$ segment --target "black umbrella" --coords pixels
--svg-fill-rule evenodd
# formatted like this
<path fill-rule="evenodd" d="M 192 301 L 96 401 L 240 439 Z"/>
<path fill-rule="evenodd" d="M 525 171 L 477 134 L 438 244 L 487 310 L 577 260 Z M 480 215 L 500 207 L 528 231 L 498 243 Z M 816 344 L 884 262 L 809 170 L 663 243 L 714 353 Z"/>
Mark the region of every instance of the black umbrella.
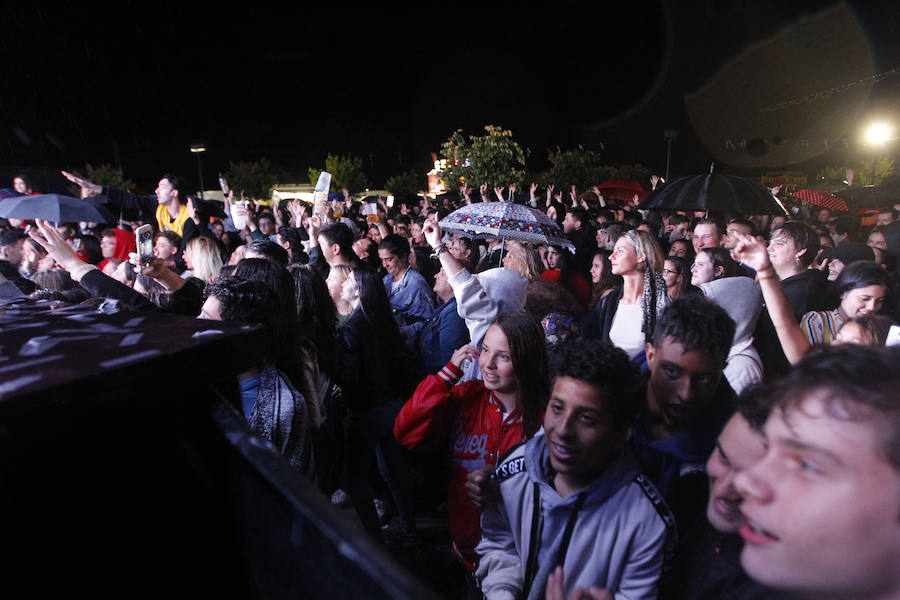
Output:
<path fill-rule="evenodd" d="M 215 200 L 207 200 L 196 197 L 190 197 L 190 198 L 194 205 L 195 211 L 200 215 L 204 217 L 227 218 L 222 203 Z"/>
<path fill-rule="evenodd" d="M 749 215 L 764 214 L 788 215 L 787 211 L 778 199 L 760 182 L 749 178 L 713 173 L 708 174 L 683 177 L 659 187 L 648 195 L 638 206 L 639 209 L 661 209 L 737 213 Z"/>
<path fill-rule="evenodd" d="M 116 219 L 105 206 L 90 198 L 82 199 L 56 194 L 41 194 L 37 195 L 28 195 L 5 199 L 0 204 L 0 217 L 5 218 L 33 219 L 37 218 L 57 223 L 74 222 L 115 223 Z"/>
<path fill-rule="evenodd" d="M 851 209 L 856 210 L 864 208 L 877 208 L 889 204 L 887 195 L 878 186 L 857 186 L 843 189 L 834 193 L 835 196 L 845 201 Z"/>

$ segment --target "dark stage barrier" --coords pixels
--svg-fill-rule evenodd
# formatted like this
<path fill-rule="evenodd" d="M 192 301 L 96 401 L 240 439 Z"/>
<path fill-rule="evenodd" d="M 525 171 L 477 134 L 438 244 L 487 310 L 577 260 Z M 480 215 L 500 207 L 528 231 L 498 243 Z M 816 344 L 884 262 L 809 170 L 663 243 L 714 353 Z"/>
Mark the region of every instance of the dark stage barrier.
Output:
<path fill-rule="evenodd" d="M 250 327 L 162 315 L 102 314 L 92 307 L 59 308 L 45 302 L 9 301 L 0 306 L 0 529 L 6 557 L 0 563 L 7 597 L 83 596 L 128 598 L 138 596 L 217 598 L 433 598 L 433 594 L 358 530 L 272 449 L 252 433 L 234 406 L 238 393 L 234 375 L 247 367 L 259 341 L 259 331 Z"/>

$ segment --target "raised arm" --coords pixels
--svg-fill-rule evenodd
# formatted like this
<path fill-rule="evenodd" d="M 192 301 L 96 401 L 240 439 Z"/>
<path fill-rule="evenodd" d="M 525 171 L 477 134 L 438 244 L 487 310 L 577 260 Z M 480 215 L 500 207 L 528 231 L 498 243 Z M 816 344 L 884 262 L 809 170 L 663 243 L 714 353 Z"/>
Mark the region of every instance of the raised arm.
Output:
<path fill-rule="evenodd" d="M 735 232 L 738 242 L 732 252 L 736 259 L 756 270 L 765 303 L 786 357 L 792 365 L 797 362 L 810 350 L 810 343 L 795 319 L 792 306 L 770 261 L 765 244 L 760 239 Z"/>
<path fill-rule="evenodd" d="M 477 277 L 468 272 L 461 263 L 446 250 L 441 239 L 441 231 L 436 218 L 433 214 L 426 222 L 424 231 L 426 240 L 437 253 L 457 300 L 457 312 L 466 322 L 472 345 L 478 348 L 487 330 L 497 317 L 499 310 L 498 304 L 483 289 Z"/>
<path fill-rule="evenodd" d="M 43 220 L 38 219 L 34 222 L 37 227 L 29 232 L 29 236 L 44 248 L 64 270 L 68 272 L 73 280 L 79 282 L 86 291 L 96 297 L 103 297 L 116 299 L 136 310 L 159 310 L 152 302 L 134 290 L 114 279 L 104 274 L 94 266 L 81 260 L 56 229 Z"/>

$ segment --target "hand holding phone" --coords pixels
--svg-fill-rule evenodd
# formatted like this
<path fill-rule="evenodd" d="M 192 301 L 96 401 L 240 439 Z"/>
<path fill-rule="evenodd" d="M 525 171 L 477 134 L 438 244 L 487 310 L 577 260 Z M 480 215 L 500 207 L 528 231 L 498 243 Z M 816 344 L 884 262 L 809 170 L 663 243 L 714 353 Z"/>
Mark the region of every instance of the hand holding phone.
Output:
<path fill-rule="evenodd" d="M 151 224 L 146 224 L 136 228 L 135 233 L 139 258 L 142 266 L 147 266 L 153 258 L 153 233 Z"/>

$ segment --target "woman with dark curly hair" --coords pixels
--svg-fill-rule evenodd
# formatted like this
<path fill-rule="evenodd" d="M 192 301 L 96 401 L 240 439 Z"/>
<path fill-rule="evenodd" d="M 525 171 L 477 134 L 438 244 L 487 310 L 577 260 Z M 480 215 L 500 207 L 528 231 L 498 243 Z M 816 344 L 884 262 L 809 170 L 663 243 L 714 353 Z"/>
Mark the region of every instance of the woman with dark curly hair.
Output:
<path fill-rule="evenodd" d="M 277 331 L 291 327 L 290 320 L 281 308 L 277 293 L 262 280 L 249 280 L 238 277 L 222 277 L 207 286 L 208 295 L 199 318 L 260 324 L 264 327 L 266 344 L 255 367 L 239 375 L 242 411 L 252 428 L 276 447 L 295 468 L 314 481 L 315 473 L 309 423 L 309 408 L 304 397 L 291 382 L 290 378 L 275 366 L 275 358 L 278 353 Z"/>

